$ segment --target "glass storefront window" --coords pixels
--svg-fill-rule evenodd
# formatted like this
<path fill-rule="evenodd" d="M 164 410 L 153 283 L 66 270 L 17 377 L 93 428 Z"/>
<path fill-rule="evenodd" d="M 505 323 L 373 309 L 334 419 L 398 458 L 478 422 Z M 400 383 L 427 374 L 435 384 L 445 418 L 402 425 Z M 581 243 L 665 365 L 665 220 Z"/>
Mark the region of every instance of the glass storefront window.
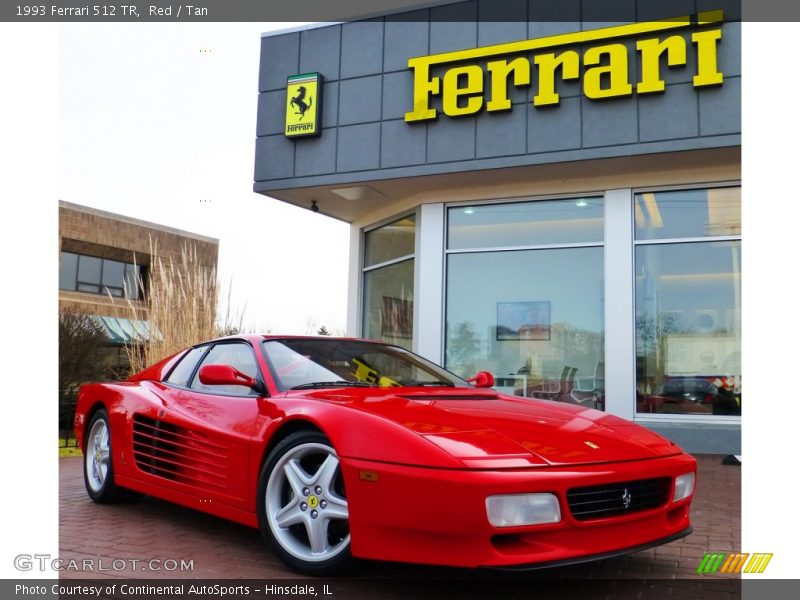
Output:
<path fill-rule="evenodd" d="M 489 370 L 495 375 L 496 389 L 502 392 L 602 408 L 604 392 L 603 218 L 603 201 L 592 199 L 593 206 L 575 206 L 580 200 L 566 200 L 525 203 L 539 207 L 503 205 L 503 215 L 559 215 L 561 234 L 540 229 L 541 221 L 528 219 L 529 231 L 515 238 L 520 243 L 571 243 L 578 239 L 563 233 L 582 229 L 587 221 L 578 209 L 588 207 L 589 221 L 600 220 L 584 233 L 599 227 L 599 232 L 589 236 L 596 246 L 518 250 L 449 252 L 447 258 L 446 343 L 445 362 L 448 369 L 464 378 L 472 377 L 478 370 Z M 464 243 L 464 207 L 453 207 L 448 210 L 449 242 Z M 502 243 L 494 245 L 509 246 L 511 239 L 505 238 Z M 578 223 L 575 230 L 569 224 L 570 218 Z M 475 216 L 486 207 L 475 207 Z M 471 247 L 475 240 L 465 242 Z"/>
<path fill-rule="evenodd" d="M 540 201 L 453 207 L 448 212 L 448 249 L 497 248 L 516 246 L 551 245 L 586 243 L 603 243 L 603 200 L 599 198 L 576 198 L 565 200 Z"/>
<path fill-rule="evenodd" d="M 416 219 L 414 214 L 365 233 L 364 239 L 365 245 L 365 267 L 373 266 L 406 256 L 413 255 L 415 251 L 415 233 Z"/>
<path fill-rule="evenodd" d="M 736 187 L 660 192 L 651 192 L 636 194 L 634 207 L 635 227 L 635 236 L 637 240 L 647 240 L 741 235 L 741 189 Z"/>
<path fill-rule="evenodd" d="M 414 259 L 370 271 L 364 273 L 364 338 L 381 340 L 411 349 L 413 322 L 414 278 Z"/>
<path fill-rule="evenodd" d="M 714 235 L 727 235 L 740 232 L 739 187 L 651 194 L 654 200 L 643 198 L 648 194 L 636 194 L 637 206 L 657 202 L 662 219 L 660 227 L 640 227 L 637 209 L 637 239 L 651 240 L 657 237 L 669 239 L 670 243 L 639 242 L 636 247 L 636 384 L 637 412 L 704 415 L 741 415 L 741 242 L 737 240 L 714 240 Z M 708 241 L 681 242 L 677 236 L 706 237 Z"/>
<path fill-rule="evenodd" d="M 362 334 L 365 338 L 385 341 L 408 349 L 412 348 L 414 298 L 414 282 L 415 218 L 413 215 L 365 233 L 365 260 L 363 276 L 363 309 Z"/>

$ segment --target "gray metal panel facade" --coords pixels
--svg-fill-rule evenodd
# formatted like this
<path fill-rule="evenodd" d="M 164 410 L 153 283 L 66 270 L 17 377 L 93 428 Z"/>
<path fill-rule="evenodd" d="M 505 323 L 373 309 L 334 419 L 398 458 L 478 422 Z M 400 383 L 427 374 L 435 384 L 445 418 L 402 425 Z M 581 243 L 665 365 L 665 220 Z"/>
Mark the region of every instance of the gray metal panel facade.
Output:
<path fill-rule="evenodd" d="M 583 97 L 579 82 L 559 82 L 560 105 L 535 109 L 531 102 L 536 86 L 512 90 L 513 111 L 505 113 L 487 113 L 454 119 L 440 114 L 438 120 L 408 123 L 402 119 L 412 102 L 412 76 L 405 63 L 411 57 L 605 26 L 627 21 L 661 18 L 720 7 L 737 16 L 728 0 L 709 4 L 704 0 L 610 2 L 609 8 L 598 7 L 603 0 L 475 0 L 413 12 L 422 20 L 408 21 L 399 15 L 262 37 L 254 189 L 261 192 L 280 189 L 619 156 L 740 145 L 741 23 L 725 23 L 717 57 L 725 79 L 721 87 L 696 89 L 690 84 L 696 68 L 690 41 L 687 66 L 673 69 L 662 68 L 667 86 L 665 94 L 636 95 L 597 102 Z M 283 135 L 286 77 L 314 70 L 324 75 L 323 128 L 320 138 L 287 139 Z M 630 52 L 631 83 L 638 81 L 640 68 L 637 52 Z M 480 21 L 491 10 L 495 20 Z"/>

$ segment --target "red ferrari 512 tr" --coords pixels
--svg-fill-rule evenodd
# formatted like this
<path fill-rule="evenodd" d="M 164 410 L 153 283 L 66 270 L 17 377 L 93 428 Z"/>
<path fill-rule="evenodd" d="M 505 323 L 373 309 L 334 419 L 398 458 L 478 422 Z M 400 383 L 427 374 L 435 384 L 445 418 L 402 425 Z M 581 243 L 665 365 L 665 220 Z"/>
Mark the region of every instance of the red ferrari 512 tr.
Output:
<path fill-rule="evenodd" d="M 497 394 L 489 373 L 480 373 L 474 385 L 399 347 L 356 339 L 246 335 L 209 341 L 174 355 L 119 383 L 88 384 L 81 388 L 74 426 L 85 457 L 84 480 L 91 499 L 105 503 L 138 491 L 260 529 L 277 556 L 290 567 L 306 574 L 334 574 L 346 570 L 358 558 L 458 566 L 520 569 L 568 564 L 628 553 L 681 538 L 690 533 L 690 505 L 695 488 L 696 462 L 676 445 L 641 426 L 587 407 Z"/>

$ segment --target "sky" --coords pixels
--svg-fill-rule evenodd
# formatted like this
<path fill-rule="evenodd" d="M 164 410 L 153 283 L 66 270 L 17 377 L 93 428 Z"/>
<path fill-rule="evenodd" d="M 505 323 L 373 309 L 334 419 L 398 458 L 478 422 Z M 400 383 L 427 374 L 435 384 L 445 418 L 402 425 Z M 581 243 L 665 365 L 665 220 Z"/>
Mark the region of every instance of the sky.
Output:
<path fill-rule="evenodd" d="M 300 25 L 300 23 L 128 24 L 59 24 L 59 144 L 58 199 L 173 227 L 220 239 L 219 282 L 225 296 L 230 288 L 232 314 L 242 314 L 244 330 L 303 334 L 324 324 L 331 331 L 344 331 L 346 314 L 349 225 L 252 192 L 261 32 Z"/>

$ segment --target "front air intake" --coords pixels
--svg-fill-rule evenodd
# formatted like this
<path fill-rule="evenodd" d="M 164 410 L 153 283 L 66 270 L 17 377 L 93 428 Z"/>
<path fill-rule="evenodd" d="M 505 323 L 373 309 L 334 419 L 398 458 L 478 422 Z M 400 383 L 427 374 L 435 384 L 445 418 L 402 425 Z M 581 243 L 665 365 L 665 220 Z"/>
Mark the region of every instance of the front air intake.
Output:
<path fill-rule="evenodd" d="M 671 478 L 667 477 L 657 478 L 568 489 L 567 496 L 568 506 L 573 517 L 578 520 L 588 520 L 599 519 L 633 513 L 661 506 L 667 502 L 671 488 Z"/>

